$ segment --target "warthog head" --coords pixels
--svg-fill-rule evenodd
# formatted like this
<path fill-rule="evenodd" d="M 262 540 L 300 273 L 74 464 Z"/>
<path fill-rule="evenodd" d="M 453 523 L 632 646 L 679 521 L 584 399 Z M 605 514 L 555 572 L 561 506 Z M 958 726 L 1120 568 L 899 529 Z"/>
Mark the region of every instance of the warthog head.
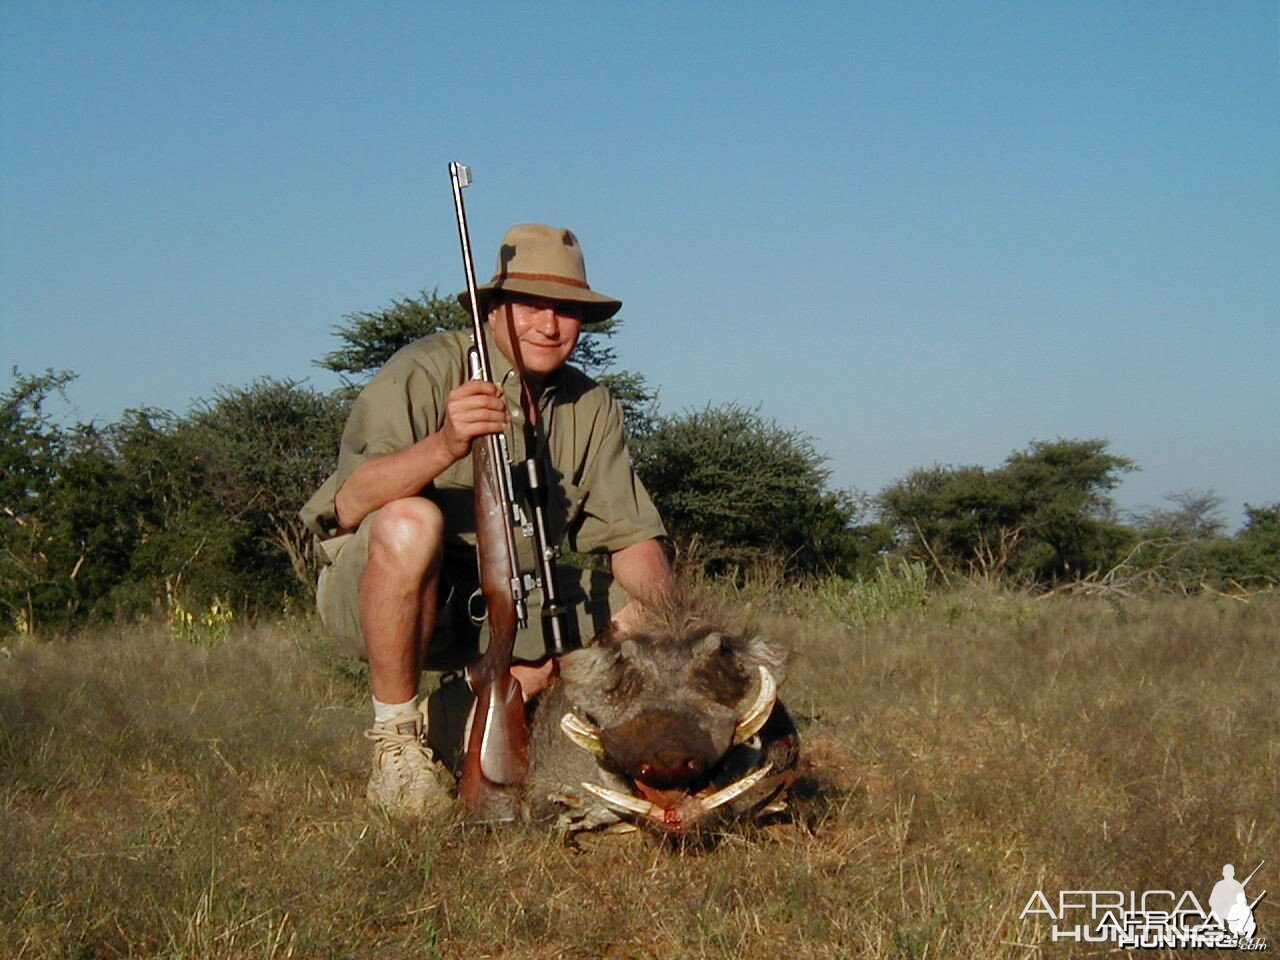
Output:
<path fill-rule="evenodd" d="M 676 836 L 693 832 L 725 816 L 781 808 L 781 796 L 792 777 L 798 750 L 794 729 L 776 698 L 783 666 L 781 657 L 761 638 L 729 635 L 707 622 L 686 616 L 622 636 L 608 634 L 561 659 L 561 682 L 537 709 L 530 783 L 535 792 L 551 780 L 540 767 L 562 771 L 550 798 L 571 809 L 580 829 L 624 818 Z M 557 754 L 566 750 L 588 763 L 565 764 Z M 536 813 L 541 796 L 531 797 Z"/>

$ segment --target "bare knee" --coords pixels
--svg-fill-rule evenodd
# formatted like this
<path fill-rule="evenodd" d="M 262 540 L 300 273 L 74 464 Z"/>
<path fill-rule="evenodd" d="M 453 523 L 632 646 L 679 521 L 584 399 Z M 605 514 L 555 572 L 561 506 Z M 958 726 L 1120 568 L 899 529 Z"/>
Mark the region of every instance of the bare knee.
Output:
<path fill-rule="evenodd" d="M 442 552 L 444 529 L 444 519 L 438 505 L 422 497 L 411 497 L 392 501 L 380 508 L 372 519 L 369 534 L 370 561 L 391 566 L 408 574 L 421 576 L 438 563 Z"/>

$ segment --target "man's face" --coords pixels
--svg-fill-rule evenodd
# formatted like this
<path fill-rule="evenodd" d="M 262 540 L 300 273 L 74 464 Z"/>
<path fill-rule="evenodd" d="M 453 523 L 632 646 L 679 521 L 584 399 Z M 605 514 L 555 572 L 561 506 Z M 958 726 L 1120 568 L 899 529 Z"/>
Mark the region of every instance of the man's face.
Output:
<path fill-rule="evenodd" d="M 535 379 L 545 378 L 565 364 L 576 345 L 581 331 L 581 309 L 574 304 L 529 297 L 516 299 L 505 298 L 491 308 L 488 315 L 496 344 L 507 358 L 527 375 Z"/>

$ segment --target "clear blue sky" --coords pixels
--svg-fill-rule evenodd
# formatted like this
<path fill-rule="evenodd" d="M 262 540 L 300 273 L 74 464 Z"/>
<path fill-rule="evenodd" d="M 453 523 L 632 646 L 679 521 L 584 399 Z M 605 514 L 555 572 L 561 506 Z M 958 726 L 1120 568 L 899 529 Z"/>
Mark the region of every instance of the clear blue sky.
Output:
<path fill-rule="evenodd" d="M 461 159 L 475 170 L 467 201 L 482 274 L 507 224 L 534 219 L 573 227 L 583 240 L 593 285 L 624 300 L 621 360 L 659 387 L 666 412 L 735 400 L 810 434 L 829 456 L 835 484 L 874 492 L 912 468 L 937 462 L 994 464 L 1035 438 L 1103 436 L 1143 468 L 1118 491 L 1123 507 L 1152 504 L 1171 491 L 1212 488 L 1225 497 L 1233 526 L 1243 504 L 1280 500 L 1280 102 L 1276 2 L 771 3 L 79 2 L 1 0 L 0 14 L 0 363 L 77 370 L 70 416 L 108 420 L 139 404 L 182 410 L 217 387 L 267 375 L 333 383 L 310 364 L 336 344 L 331 331 L 342 317 L 433 286 L 462 286 L 445 164 Z"/>

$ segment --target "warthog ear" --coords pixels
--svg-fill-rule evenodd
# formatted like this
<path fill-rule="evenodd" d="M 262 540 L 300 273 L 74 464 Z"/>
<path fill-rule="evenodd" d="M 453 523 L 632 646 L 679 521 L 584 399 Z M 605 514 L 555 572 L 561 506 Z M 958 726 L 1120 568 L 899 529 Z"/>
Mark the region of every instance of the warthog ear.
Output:
<path fill-rule="evenodd" d="M 709 656 L 721 651 L 732 653 L 749 675 L 754 676 L 756 666 L 764 666 L 771 673 L 779 685 L 786 679 L 786 655 L 762 635 L 748 637 L 715 631 L 698 640 L 693 649 L 696 655 Z"/>
<path fill-rule="evenodd" d="M 706 656 L 716 653 L 722 648 L 731 649 L 732 645 L 723 633 L 719 631 L 715 631 L 706 635 L 696 642 L 693 648 L 694 656 Z"/>
<path fill-rule="evenodd" d="M 773 676 L 779 686 L 786 680 L 786 657 L 782 652 L 763 636 L 757 635 L 745 641 L 742 650 L 742 656 L 745 662 L 752 665 L 760 665 L 766 667 Z"/>

